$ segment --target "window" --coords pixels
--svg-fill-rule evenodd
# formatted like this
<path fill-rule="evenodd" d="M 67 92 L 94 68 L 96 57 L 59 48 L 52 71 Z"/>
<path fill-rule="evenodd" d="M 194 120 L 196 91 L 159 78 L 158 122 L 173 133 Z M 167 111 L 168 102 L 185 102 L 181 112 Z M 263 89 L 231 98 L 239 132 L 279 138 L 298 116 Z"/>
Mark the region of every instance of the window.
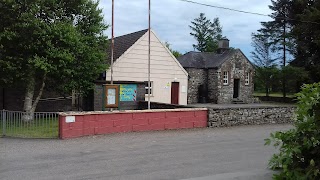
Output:
<path fill-rule="evenodd" d="M 249 81 L 250 77 L 250 73 L 248 72 L 247 71 L 245 78 L 245 85 L 249 85 L 250 79 Z"/>
<path fill-rule="evenodd" d="M 148 81 L 146 81 L 145 84 L 145 95 L 148 95 Z M 154 94 L 153 93 L 153 88 L 152 90 L 153 86 L 153 82 L 151 80 L 150 83 L 150 95 Z"/>
<path fill-rule="evenodd" d="M 223 85 L 228 85 L 228 71 L 224 71 L 226 72 L 223 72 Z"/>

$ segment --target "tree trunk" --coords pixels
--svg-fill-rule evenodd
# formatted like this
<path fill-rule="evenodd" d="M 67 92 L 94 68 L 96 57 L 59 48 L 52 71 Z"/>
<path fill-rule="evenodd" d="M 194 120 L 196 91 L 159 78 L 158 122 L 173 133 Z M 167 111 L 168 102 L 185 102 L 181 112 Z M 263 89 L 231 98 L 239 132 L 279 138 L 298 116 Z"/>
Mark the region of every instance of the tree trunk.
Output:
<path fill-rule="evenodd" d="M 41 88 L 40 86 L 39 92 L 35 100 L 33 102 L 33 98 L 35 93 L 35 88 L 36 84 L 35 80 L 35 76 L 31 76 L 29 79 L 26 89 L 24 105 L 23 110 L 24 111 L 24 115 L 22 116 L 22 120 L 25 122 L 29 122 L 33 121 L 34 117 L 34 113 L 37 105 L 42 95 L 45 84 L 46 75 L 44 75 L 41 84 Z"/>

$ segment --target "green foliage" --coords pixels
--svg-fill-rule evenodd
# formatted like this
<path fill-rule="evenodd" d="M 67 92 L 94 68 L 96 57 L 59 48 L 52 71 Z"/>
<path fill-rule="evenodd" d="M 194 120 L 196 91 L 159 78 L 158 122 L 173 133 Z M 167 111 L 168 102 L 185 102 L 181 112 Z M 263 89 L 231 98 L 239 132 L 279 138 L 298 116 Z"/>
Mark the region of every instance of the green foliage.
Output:
<path fill-rule="evenodd" d="M 214 18 L 213 22 L 206 18 L 204 13 L 200 13 L 200 16 L 192 21 L 190 26 L 189 26 L 192 32 L 189 34 L 192 36 L 196 39 L 197 43 L 198 44 L 193 44 L 194 48 L 201 52 L 214 52 L 217 50 L 218 46 L 218 42 L 222 37 L 222 28 L 220 25 L 219 18 Z"/>
<path fill-rule="evenodd" d="M 107 46 L 107 37 L 103 35 L 103 31 L 107 28 L 103 21 L 102 10 L 98 9 L 98 2 L 91 0 L 37 0 L 23 1 L 3 0 L 0 6 L 0 72 L 1 76 L 0 83 L 5 86 L 11 85 L 15 83 L 21 86 L 28 84 L 32 79 L 41 80 L 46 77 L 45 81 L 48 88 L 62 92 L 69 93 L 75 89 L 81 92 L 85 91 L 92 86 L 93 82 L 101 72 L 106 69 L 105 60 L 106 55 L 105 50 Z"/>
<path fill-rule="evenodd" d="M 172 49 L 170 46 L 169 42 L 164 42 L 164 44 L 177 59 L 179 57 L 183 55 L 181 53 L 177 51 Z"/>
<path fill-rule="evenodd" d="M 296 128 L 283 132 L 278 132 L 271 134 L 270 138 L 265 140 L 265 144 L 268 145 L 272 144 L 279 149 L 280 153 L 274 154 L 269 162 L 269 166 L 273 169 L 281 168 L 283 170 L 278 174 L 274 174 L 274 179 L 320 179 L 320 83 L 316 83 L 314 84 L 304 85 L 301 92 L 297 94 L 298 104 L 294 126 Z"/>

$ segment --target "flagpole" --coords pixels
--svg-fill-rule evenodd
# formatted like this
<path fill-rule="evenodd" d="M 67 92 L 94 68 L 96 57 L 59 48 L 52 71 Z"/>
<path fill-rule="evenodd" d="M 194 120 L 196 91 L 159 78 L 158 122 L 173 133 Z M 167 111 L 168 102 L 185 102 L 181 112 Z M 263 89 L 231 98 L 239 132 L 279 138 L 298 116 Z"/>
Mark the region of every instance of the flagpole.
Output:
<path fill-rule="evenodd" d="M 149 35 L 148 39 L 149 37 L 148 44 L 148 107 L 149 111 L 151 109 L 150 100 L 151 91 L 150 87 L 151 89 L 150 74 L 150 61 L 151 57 L 150 59 L 151 53 L 151 0 L 149 0 L 149 18 L 148 31 Z"/>
<path fill-rule="evenodd" d="M 111 65 L 110 63 L 111 68 L 110 66 L 111 72 L 111 84 L 113 84 L 113 71 L 114 55 L 114 0 L 112 0 L 112 28 L 111 26 L 112 31 L 111 40 L 112 38 L 111 47 Z"/>

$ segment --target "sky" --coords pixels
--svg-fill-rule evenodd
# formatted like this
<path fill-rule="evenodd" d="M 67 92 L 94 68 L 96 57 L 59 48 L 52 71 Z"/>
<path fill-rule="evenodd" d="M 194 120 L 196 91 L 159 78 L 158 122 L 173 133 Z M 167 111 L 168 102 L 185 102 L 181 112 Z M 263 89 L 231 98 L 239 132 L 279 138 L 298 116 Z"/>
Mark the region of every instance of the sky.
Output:
<path fill-rule="evenodd" d="M 169 42 L 171 48 L 178 51 L 183 54 L 194 50 L 192 44 L 196 43 L 195 39 L 190 34 L 191 31 L 189 26 L 194 19 L 198 17 L 200 13 L 205 13 L 206 17 L 212 20 L 217 17 L 219 18 L 223 31 L 223 36 L 226 36 L 230 41 L 230 46 L 232 47 L 241 49 L 250 60 L 251 56 L 250 52 L 254 50 L 251 45 L 251 33 L 255 32 L 261 27 L 260 22 L 272 20 L 271 18 L 264 16 L 253 15 L 220 9 L 193 4 L 177 0 L 151 0 L 151 28 L 163 42 Z M 114 0 L 115 6 L 115 16 L 114 31 L 115 37 L 141 30 L 148 28 L 148 0 Z M 240 10 L 265 14 L 270 14 L 271 12 L 267 6 L 271 4 L 270 0 L 199 0 L 194 0 L 196 2 Z M 100 0 L 99 6 L 103 11 L 104 19 L 107 24 L 111 25 L 111 17 L 112 0 Z M 111 38 L 111 28 L 109 28 L 106 33 Z"/>

